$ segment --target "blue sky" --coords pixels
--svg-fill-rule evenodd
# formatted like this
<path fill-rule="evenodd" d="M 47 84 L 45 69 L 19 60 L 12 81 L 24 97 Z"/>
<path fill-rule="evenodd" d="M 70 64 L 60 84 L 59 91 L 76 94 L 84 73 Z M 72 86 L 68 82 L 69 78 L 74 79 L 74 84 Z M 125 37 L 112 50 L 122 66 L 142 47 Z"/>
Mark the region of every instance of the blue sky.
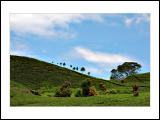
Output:
<path fill-rule="evenodd" d="M 86 72 L 91 72 L 91 75 L 100 78 L 109 79 L 110 75 L 110 71 L 118 65 L 124 62 L 129 61 L 134 61 L 140 63 L 142 66 L 141 73 L 150 71 L 150 15 L 145 13 L 139 14 L 128 14 L 124 13 L 122 14 L 10 14 L 10 53 L 13 55 L 27 56 L 50 62 L 58 63 L 65 62 L 67 66 L 72 65 L 79 68 L 83 66 L 86 68 Z"/>

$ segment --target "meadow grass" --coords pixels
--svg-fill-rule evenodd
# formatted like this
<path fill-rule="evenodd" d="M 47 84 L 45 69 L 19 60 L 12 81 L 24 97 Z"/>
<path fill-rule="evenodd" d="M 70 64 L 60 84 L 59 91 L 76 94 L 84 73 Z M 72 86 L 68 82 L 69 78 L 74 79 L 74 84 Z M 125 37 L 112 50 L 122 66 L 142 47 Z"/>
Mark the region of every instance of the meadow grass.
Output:
<path fill-rule="evenodd" d="M 48 97 L 42 96 L 26 95 L 13 97 L 11 100 L 11 106 L 149 106 L 150 104 L 150 97 L 149 92 L 145 92 L 147 93 L 140 93 L 140 95 L 136 97 L 135 97 L 131 94 L 118 94 L 102 95 L 90 97 Z"/>

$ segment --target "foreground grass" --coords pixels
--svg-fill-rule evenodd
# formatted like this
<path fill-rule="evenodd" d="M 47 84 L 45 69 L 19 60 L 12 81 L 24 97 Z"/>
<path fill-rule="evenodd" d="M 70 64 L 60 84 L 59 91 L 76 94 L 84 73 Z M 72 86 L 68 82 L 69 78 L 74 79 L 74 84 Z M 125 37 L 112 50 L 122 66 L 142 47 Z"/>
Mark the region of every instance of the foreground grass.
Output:
<path fill-rule="evenodd" d="M 117 94 L 103 95 L 91 97 L 66 97 L 68 98 L 60 97 L 53 97 L 37 96 L 31 95 L 15 96 L 12 98 L 11 99 L 11 106 L 149 106 L 150 104 L 150 97 L 149 92 L 145 92 L 147 93 L 142 93 L 137 97 L 132 96 L 132 94 Z"/>

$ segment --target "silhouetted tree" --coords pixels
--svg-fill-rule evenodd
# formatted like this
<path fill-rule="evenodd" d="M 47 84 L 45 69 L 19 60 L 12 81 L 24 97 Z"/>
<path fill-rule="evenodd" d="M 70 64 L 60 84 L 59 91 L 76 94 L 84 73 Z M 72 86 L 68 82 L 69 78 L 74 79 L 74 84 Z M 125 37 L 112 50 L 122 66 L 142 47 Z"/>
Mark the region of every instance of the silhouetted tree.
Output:
<path fill-rule="evenodd" d="M 90 72 L 86 73 L 89 75 L 90 75 Z"/>
<path fill-rule="evenodd" d="M 78 71 L 78 67 L 76 67 L 77 72 Z"/>
<path fill-rule="evenodd" d="M 85 70 L 84 66 L 83 68 L 82 66 L 81 71 L 84 72 Z"/>
<path fill-rule="evenodd" d="M 64 62 L 63 65 L 64 66 L 67 64 Z"/>
<path fill-rule="evenodd" d="M 73 67 L 73 71 L 74 70 L 77 68 Z"/>

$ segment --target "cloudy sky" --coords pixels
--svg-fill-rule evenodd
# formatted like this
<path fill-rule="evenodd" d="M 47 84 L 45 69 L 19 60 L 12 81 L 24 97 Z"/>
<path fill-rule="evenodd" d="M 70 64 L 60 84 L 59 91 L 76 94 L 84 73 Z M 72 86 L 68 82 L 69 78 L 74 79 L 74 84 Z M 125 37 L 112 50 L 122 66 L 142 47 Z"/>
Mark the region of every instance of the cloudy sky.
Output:
<path fill-rule="evenodd" d="M 149 29 L 150 25 L 150 18 L 149 14 L 143 14 L 145 13 L 141 14 L 10 14 L 10 53 L 13 55 L 27 56 L 35 58 L 46 61 L 51 63 L 52 61 L 56 64 L 57 63 L 64 62 L 68 65 L 66 67 L 72 65 L 76 67 L 80 67 L 84 66 L 86 68 L 86 72 L 91 72 L 91 75 L 100 78 L 109 79 L 110 75 L 110 71 L 118 65 L 124 62 L 129 61 L 134 61 L 140 63 L 142 66 L 141 72 L 145 72 L 150 71 L 150 33 Z"/>

